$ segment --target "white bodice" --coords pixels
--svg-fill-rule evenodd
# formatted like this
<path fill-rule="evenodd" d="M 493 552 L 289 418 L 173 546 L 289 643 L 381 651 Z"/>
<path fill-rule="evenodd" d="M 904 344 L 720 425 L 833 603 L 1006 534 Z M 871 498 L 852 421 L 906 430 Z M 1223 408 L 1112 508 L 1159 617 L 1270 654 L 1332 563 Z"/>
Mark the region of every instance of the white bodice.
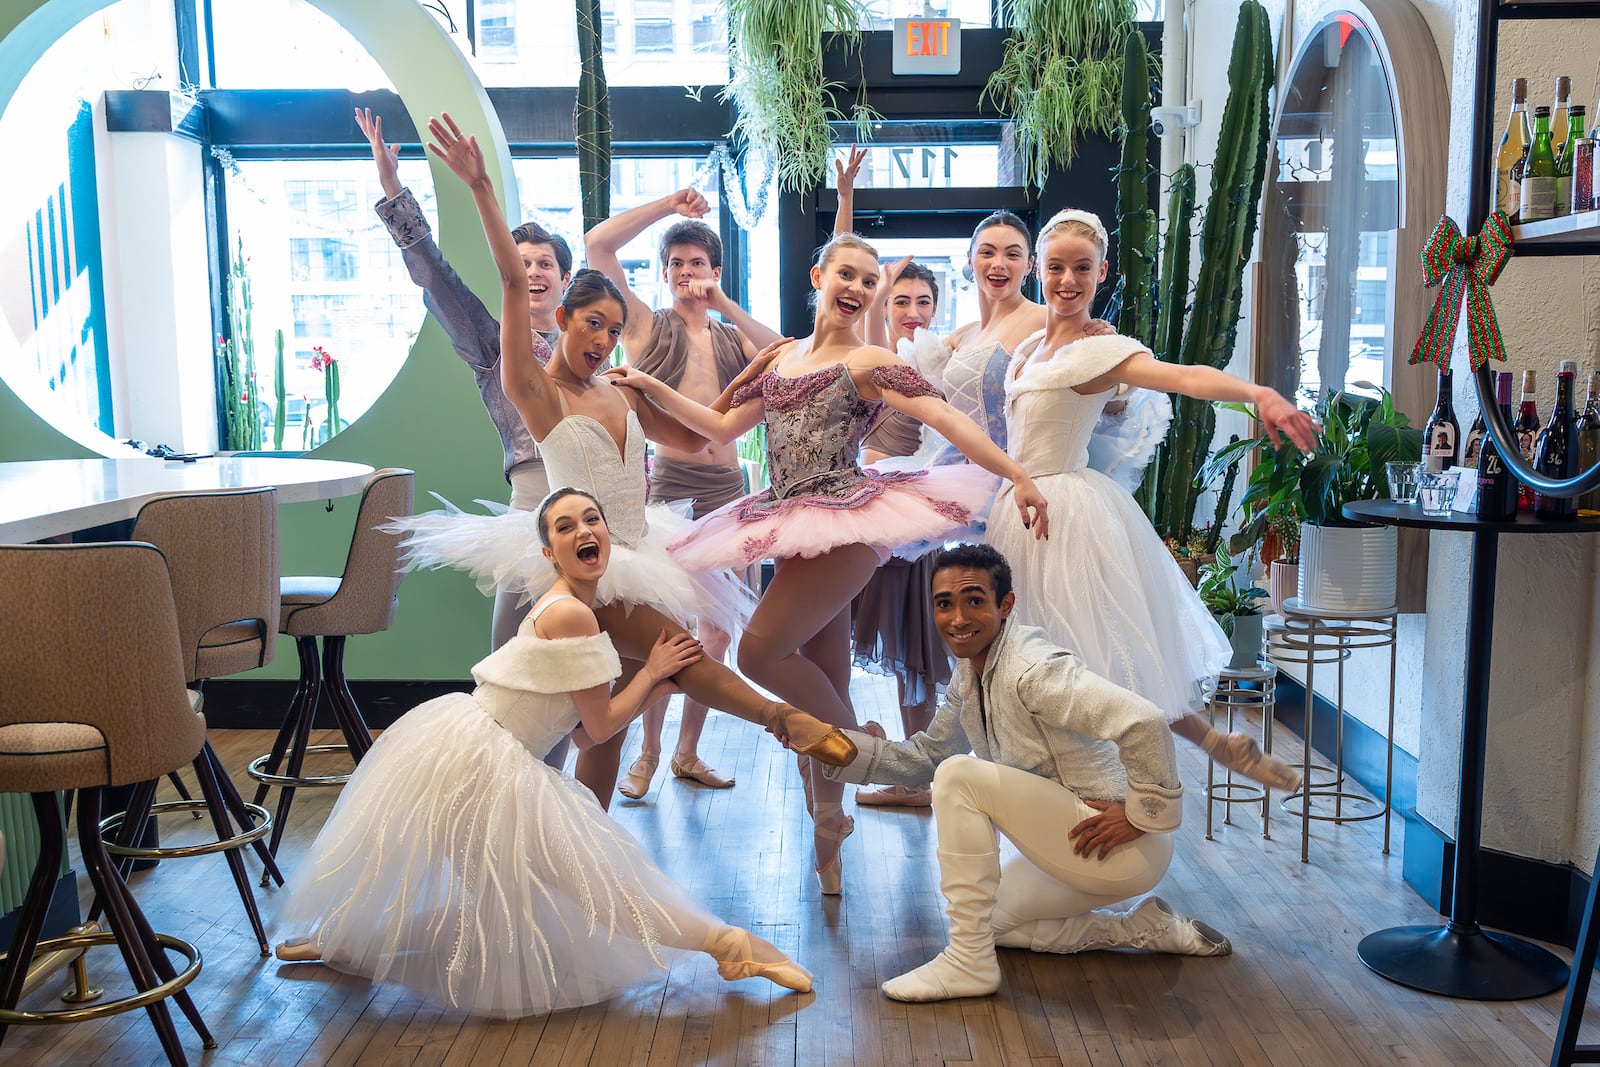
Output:
<path fill-rule="evenodd" d="M 572 487 L 591 493 L 601 503 L 613 541 L 631 549 L 638 546 L 646 529 L 645 508 L 648 491 L 643 430 L 631 409 L 627 414 L 624 452 L 619 453 L 615 440 L 599 421 L 585 414 L 567 414 L 539 444 L 551 488 Z"/>
<path fill-rule="evenodd" d="M 1026 362 L 1029 345 L 1019 346 L 1019 357 L 1007 371 L 1005 383 L 1009 452 L 1034 479 L 1079 470 L 1089 466 L 1089 444 L 1106 404 L 1118 396 L 1116 387 L 1086 396 L 1073 387 L 1092 380 L 1144 348 L 1137 342 L 1114 334 L 1077 340 L 1042 362 Z"/>
<path fill-rule="evenodd" d="M 1010 362 L 1010 355 L 999 341 L 995 341 L 970 348 L 953 350 L 944 368 L 941 386 L 950 405 L 973 420 L 1002 448 L 1007 448 L 1004 411 L 1002 405 L 1005 372 Z"/>

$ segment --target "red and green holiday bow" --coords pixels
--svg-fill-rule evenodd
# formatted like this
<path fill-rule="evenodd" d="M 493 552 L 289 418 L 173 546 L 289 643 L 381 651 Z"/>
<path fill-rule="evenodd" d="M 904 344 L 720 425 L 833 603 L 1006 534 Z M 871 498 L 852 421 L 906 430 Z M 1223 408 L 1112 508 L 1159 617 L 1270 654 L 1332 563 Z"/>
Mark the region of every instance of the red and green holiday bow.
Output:
<path fill-rule="evenodd" d="M 1480 232 L 1468 241 L 1448 216 L 1441 217 L 1421 255 L 1427 287 L 1444 283 L 1410 358 L 1410 363 L 1435 362 L 1442 371 L 1448 369 L 1464 293 L 1467 297 L 1469 362 L 1475 372 L 1489 359 L 1506 360 L 1504 345 L 1488 291 L 1513 253 L 1509 218 L 1499 210 L 1490 215 Z"/>

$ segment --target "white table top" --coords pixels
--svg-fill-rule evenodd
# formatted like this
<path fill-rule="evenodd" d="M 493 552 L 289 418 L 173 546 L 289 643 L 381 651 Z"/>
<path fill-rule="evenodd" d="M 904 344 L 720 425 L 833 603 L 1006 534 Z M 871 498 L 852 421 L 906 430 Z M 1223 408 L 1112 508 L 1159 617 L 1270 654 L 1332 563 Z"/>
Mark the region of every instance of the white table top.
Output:
<path fill-rule="evenodd" d="M 374 468 L 358 463 L 283 457 L 213 457 L 186 463 L 149 458 L 0 462 L 0 543 L 25 543 L 136 517 L 144 501 L 167 494 L 237 488 L 276 487 L 281 504 L 352 495 L 360 491 Z"/>

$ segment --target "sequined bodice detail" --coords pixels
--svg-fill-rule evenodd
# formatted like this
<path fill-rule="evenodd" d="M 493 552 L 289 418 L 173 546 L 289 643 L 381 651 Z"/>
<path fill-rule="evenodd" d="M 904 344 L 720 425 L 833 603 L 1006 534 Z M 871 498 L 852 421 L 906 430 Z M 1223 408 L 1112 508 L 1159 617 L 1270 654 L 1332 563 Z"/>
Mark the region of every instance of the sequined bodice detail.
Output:
<path fill-rule="evenodd" d="M 1005 411 L 1005 391 L 1006 371 L 1012 358 L 1000 342 L 996 341 L 970 348 L 953 351 L 944 371 L 942 387 L 951 406 L 974 420 L 1000 448 L 1005 449 L 1008 441 Z"/>
<path fill-rule="evenodd" d="M 615 440 L 601 423 L 589 415 L 567 414 L 539 444 L 551 488 L 569 486 L 593 493 L 602 505 L 612 540 L 629 548 L 637 547 L 646 528 L 645 509 L 648 489 L 643 431 L 631 409 L 626 416 L 626 434 L 623 452 L 619 453 Z"/>
<path fill-rule="evenodd" d="M 851 491 L 864 477 L 856 462 L 862 440 L 880 404 L 863 399 L 857 390 L 847 367 L 843 363 L 789 379 L 768 371 L 759 381 L 765 408 L 770 485 L 774 497 L 780 500 L 799 495 L 837 495 Z"/>
<path fill-rule="evenodd" d="M 1105 404 L 1115 396 L 1115 389 L 1092 395 L 1082 395 L 1069 385 L 1038 382 L 1037 377 L 1047 364 L 1024 368 L 1020 377 L 1007 383 L 1010 454 L 1035 478 L 1083 469 L 1088 465 L 1088 444 Z"/>

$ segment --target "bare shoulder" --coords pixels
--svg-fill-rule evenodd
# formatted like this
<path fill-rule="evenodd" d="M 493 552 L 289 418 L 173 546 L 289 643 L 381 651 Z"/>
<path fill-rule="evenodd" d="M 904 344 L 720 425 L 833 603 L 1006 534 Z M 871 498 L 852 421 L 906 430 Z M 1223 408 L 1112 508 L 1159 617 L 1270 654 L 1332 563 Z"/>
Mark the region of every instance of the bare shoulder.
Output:
<path fill-rule="evenodd" d="M 901 364 L 902 362 L 896 354 L 885 348 L 874 345 L 863 345 L 850 350 L 845 359 L 846 365 L 853 370 L 870 370 L 880 366 Z"/>
<path fill-rule="evenodd" d="M 596 617 L 591 607 L 574 597 L 564 597 L 550 603 L 537 618 L 536 629 L 540 635 L 548 639 L 574 638 L 594 636 L 600 632 Z"/>

